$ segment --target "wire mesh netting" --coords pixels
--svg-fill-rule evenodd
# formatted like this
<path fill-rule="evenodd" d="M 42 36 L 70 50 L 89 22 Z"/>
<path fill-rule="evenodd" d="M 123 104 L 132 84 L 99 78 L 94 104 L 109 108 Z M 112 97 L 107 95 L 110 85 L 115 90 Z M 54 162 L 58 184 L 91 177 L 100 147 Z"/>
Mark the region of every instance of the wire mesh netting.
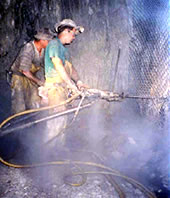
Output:
<path fill-rule="evenodd" d="M 130 80 L 132 84 L 131 88 L 131 92 L 136 95 L 149 96 L 157 98 L 156 100 L 145 100 L 141 102 L 138 102 L 141 113 L 150 118 L 158 120 L 162 122 L 164 118 L 168 120 L 168 113 L 169 79 L 169 68 L 168 63 L 169 59 L 168 54 L 168 11 L 169 9 L 168 0 L 158 1 L 160 0 L 145 0 L 141 2 L 136 0 L 132 4 L 132 35 L 130 43 Z M 167 100 L 159 100 L 163 97 L 167 98 Z"/>

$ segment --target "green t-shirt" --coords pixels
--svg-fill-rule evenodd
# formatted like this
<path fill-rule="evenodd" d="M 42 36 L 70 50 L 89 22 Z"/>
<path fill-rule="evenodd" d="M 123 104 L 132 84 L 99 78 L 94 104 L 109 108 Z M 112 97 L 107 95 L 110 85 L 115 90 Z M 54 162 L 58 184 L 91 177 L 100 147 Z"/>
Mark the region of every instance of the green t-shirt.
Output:
<path fill-rule="evenodd" d="M 56 71 L 52 62 L 51 58 L 56 57 L 60 58 L 62 61 L 64 66 L 65 62 L 65 60 L 68 60 L 69 58 L 68 49 L 64 47 L 64 46 L 57 37 L 55 39 L 51 40 L 46 48 L 45 55 L 45 77 L 48 78 L 52 78 L 57 76 L 57 71 Z"/>

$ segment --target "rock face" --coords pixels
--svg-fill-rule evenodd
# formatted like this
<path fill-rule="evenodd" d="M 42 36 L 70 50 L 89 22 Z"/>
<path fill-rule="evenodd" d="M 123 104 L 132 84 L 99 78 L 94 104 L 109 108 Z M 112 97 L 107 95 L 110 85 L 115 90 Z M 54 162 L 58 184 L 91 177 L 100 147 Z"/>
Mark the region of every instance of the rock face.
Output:
<path fill-rule="evenodd" d="M 1 62 L 0 71 L 3 72 L 4 68 L 8 68 L 11 64 L 15 58 L 21 47 L 26 42 L 32 39 L 33 35 L 34 35 L 35 31 L 42 27 L 46 26 L 46 27 L 50 26 L 50 22 L 54 23 L 60 14 L 59 4 L 52 1 L 36 1 L 32 0 L 26 1 L 15 0 L 13 1 L 4 1 L 0 3 L 1 14 L 0 17 L 0 27 L 1 27 L 0 31 L 1 35 L 0 44 L 0 48 Z M 54 15 L 51 18 L 50 15 Z"/>

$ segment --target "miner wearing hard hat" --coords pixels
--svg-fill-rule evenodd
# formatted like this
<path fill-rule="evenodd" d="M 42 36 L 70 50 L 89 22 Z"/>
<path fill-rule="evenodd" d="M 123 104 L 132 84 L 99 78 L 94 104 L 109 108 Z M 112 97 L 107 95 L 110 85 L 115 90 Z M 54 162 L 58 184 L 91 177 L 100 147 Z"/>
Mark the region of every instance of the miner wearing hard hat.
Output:
<path fill-rule="evenodd" d="M 38 94 L 38 87 L 43 85 L 44 83 L 44 50 L 46 47 L 48 43 L 53 37 L 48 28 L 44 28 L 42 29 L 36 33 L 33 40 L 25 44 L 21 49 L 16 59 L 12 65 L 11 68 L 12 74 L 11 86 L 12 94 L 12 112 L 13 114 L 21 112 L 25 110 L 32 109 L 40 107 L 40 101 L 41 99 Z"/>
<path fill-rule="evenodd" d="M 64 19 L 59 23 L 55 24 L 55 31 L 57 35 L 54 39 L 50 41 L 46 49 L 45 56 L 45 89 L 47 90 L 46 95 L 43 96 L 48 100 L 48 105 L 55 105 L 60 104 L 65 101 L 68 97 L 69 90 L 72 90 L 74 92 L 78 92 L 81 88 L 88 87 L 82 83 L 76 70 L 71 63 L 69 59 L 69 54 L 68 50 L 65 46 L 72 43 L 76 36 L 84 31 L 84 29 L 82 26 L 78 26 L 73 20 L 69 19 Z M 62 129 L 66 123 L 66 118 L 60 118 L 64 119 L 56 122 L 57 126 L 55 126 L 53 119 L 49 125 L 48 138 L 52 137 L 56 135 L 61 131 L 58 129 L 58 123 L 62 123 L 61 124 Z M 56 111 L 61 111 L 67 109 L 65 105 L 59 107 Z M 54 130 L 52 130 L 53 126 Z M 51 130 L 51 134 L 50 133 Z"/>

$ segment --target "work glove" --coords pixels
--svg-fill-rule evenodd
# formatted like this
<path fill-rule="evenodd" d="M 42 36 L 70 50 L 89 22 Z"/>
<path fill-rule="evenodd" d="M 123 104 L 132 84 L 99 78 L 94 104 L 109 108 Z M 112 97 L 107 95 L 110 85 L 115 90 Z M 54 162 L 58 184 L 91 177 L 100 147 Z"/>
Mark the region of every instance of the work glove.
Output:
<path fill-rule="evenodd" d="M 72 85 L 68 87 L 69 93 L 69 97 L 73 96 L 74 95 L 80 95 L 81 93 L 79 89 L 77 88 L 75 84 L 72 84 Z"/>
<path fill-rule="evenodd" d="M 76 84 L 78 89 L 81 91 L 85 90 L 83 89 L 88 89 L 90 87 L 82 82 L 83 81 L 78 80 Z"/>

